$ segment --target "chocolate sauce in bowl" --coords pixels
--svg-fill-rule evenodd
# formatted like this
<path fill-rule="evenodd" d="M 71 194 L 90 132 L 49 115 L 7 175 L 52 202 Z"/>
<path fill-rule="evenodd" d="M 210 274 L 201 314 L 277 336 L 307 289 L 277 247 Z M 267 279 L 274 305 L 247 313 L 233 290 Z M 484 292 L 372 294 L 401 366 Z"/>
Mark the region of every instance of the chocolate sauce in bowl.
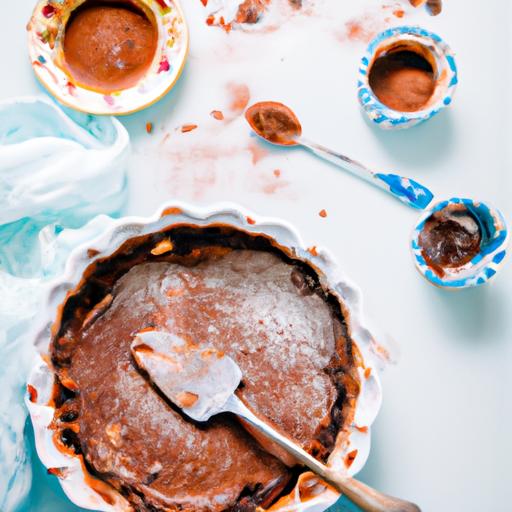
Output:
<path fill-rule="evenodd" d="M 63 47 L 65 64 L 74 80 L 81 85 L 102 91 L 109 92 L 126 89 L 137 84 L 150 67 L 157 48 L 158 34 L 156 26 L 136 4 L 131 2 L 97 1 L 90 0 L 86 2 L 73 12 L 66 26 Z"/>
<path fill-rule="evenodd" d="M 414 112 L 420 110 L 428 103 L 434 92 L 436 84 L 434 69 L 425 57 L 411 50 L 406 49 L 397 51 L 390 51 L 376 58 L 370 69 L 369 76 L 369 84 L 374 93 L 381 102 L 392 109 L 401 112 Z"/>
<path fill-rule="evenodd" d="M 480 225 L 475 216 L 464 205 L 457 208 L 448 208 L 434 213 L 425 223 L 424 228 L 419 237 L 419 243 L 422 249 L 422 254 L 429 265 L 435 270 L 438 275 L 444 275 L 443 268 L 455 268 L 463 266 L 474 258 L 480 251 L 482 236 Z"/>

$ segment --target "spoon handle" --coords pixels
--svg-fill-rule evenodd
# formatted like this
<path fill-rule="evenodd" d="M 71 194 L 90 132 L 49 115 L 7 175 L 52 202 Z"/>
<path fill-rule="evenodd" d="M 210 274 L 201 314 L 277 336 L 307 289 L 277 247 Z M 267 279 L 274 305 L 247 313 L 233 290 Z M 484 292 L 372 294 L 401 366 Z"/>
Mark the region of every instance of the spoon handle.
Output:
<path fill-rule="evenodd" d="M 367 168 L 362 164 L 334 151 L 301 137 L 296 142 L 311 151 L 318 156 L 369 182 L 390 193 L 404 203 L 416 209 L 424 209 L 429 205 L 433 198 L 432 192 L 427 188 L 414 180 L 393 174 L 376 173 Z"/>
<path fill-rule="evenodd" d="M 277 431 L 253 414 L 236 395 L 232 395 L 228 400 L 225 406 L 225 410 L 238 415 L 251 425 L 256 428 L 270 440 L 294 456 L 296 460 L 306 466 L 345 495 L 365 512 L 421 512 L 417 506 L 409 502 L 385 495 L 352 478 L 347 475 L 326 466 L 318 461 L 288 438 Z"/>

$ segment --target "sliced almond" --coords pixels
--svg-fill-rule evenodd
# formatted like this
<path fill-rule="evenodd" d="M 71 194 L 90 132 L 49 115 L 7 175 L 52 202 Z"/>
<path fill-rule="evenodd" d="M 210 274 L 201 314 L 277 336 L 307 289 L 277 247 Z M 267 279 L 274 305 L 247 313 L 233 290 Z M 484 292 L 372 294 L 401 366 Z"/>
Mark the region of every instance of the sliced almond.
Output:
<path fill-rule="evenodd" d="M 152 255 L 157 256 L 170 252 L 174 249 L 173 243 L 168 239 L 167 239 L 160 241 L 151 252 Z"/>

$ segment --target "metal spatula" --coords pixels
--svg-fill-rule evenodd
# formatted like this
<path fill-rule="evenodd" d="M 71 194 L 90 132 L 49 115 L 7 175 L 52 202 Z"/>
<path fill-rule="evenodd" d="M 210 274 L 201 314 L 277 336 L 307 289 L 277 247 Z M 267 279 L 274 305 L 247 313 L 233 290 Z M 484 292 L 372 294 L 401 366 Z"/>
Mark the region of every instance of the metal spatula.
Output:
<path fill-rule="evenodd" d="M 133 357 L 140 368 L 148 373 L 153 382 L 169 400 L 195 421 L 202 422 L 208 421 L 212 416 L 222 413 L 233 413 L 258 430 L 267 438 L 290 454 L 300 463 L 306 466 L 345 495 L 354 503 L 367 512 L 420 512 L 419 508 L 411 503 L 385 495 L 348 476 L 332 469 L 318 461 L 291 440 L 277 431 L 250 411 L 235 394 L 242 378 L 242 372 L 236 363 L 229 357 L 213 348 L 200 347 L 169 333 L 151 330 L 137 334 L 131 346 Z"/>

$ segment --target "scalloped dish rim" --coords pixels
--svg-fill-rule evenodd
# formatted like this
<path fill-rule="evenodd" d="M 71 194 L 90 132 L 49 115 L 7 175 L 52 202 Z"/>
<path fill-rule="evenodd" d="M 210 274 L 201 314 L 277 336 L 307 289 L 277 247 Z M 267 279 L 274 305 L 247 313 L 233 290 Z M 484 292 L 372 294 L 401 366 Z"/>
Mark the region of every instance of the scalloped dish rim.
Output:
<path fill-rule="evenodd" d="M 361 470 L 367 460 L 370 449 L 370 428 L 380 409 L 382 398 L 379 370 L 383 365 L 381 347 L 363 321 L 361 292 L 341 271 L 328 251 L 324 249 L 309 252 L 293 225 L 279 219 L 258 216 L 232 203 L 219 203 L 210 207 L 198 208 L 183 202 L 172 202 L 161 207 L 156 215 L 149 217 L 127 217 L 115 220 L 104 216 L 107 226 L 99 236 L 92 235 L 91 239 L 74 250 L 69 257 L 63 275 L 49 284 L 42 312 L 35 321 L 31 339 L 40 353 L 28 381 L 28 389 L 35 388 L 43 403 L 33 402 L 29 392 L 25 399 L 33 425 L 38 456 L 47 468 L 58 468 L 60 484 L 70 500 L 81 508 L 111 512 L 128 511 L 132 509 L 127 500 L 108 484 L 89 475 L 79 456 L 66 454 L 56 448 L 51 430 L 47 428 L 52 420 L 55 409 L 48 404 L 53 383 L 53 375 L 46 356 L 51 337 L 50 328 L 60 307 L 67 299 L 68 293 L 76 287 L 87 267 L 97 259 L 111 255 L 126 241 L 136 236 L 156 232 L 182 222 L 199 226 L 221 223 L 249 233 L 260 233 L 270 237 L 281 247 L 290 250 L 295 258 L 305 261 L 317 271 L 322 285 L 329 289 L 345 308 L 351 338 L 361 354 L 362 364 L 358 369 L 361 387 L 354 411 L 354 423 L 349 427 L 347 436 L 338 435 L 335 447 L 329 458 L 328 464 L 351 475 Z M 312 499 L 301 500 L 297 484 L 291 494 L 280 498 L 288 501 L 285 508 L 278 502 L 271 507 L 272 512 L 288 509 L 291 500 L 294 509 L 303 512 L 323 512 L 337 501 L 341 495 L 326 483 L 326 489 Z M 346 459 L 351 453 L 354 457 L 347 466 Z M 92 247 L 95 254 L 92 258 L 88 252 Z"/>

